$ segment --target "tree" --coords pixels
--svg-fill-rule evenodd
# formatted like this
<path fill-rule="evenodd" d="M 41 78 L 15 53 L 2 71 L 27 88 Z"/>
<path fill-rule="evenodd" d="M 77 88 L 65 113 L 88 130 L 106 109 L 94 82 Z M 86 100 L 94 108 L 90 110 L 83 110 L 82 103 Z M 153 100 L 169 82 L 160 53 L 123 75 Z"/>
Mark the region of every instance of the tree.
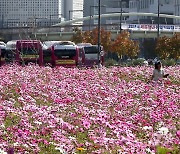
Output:
<path fill-rule="evenodd" d="M 91 31 L 87 31 L 83 32 L 81 30 L 77 29 L 75 30 L 76 32 L 73 36 L 71 40 L 76 43 L 90 43 L 95 45 L 98 44 L 98 29 L 96 28 Z M 109 49 L 111 45 L 111 32 L 106 31 L 102 28 L 100 32 L 101 34 L 101 44 L 104 48 L 105 51 L 109 51 Z"/>
<path fill-rule="evenodd" d="M 84 32 L 83 37 L 83 42 L 88 43 L 94 44 L 98 44 L 98 29 L 96 28 L 91 31 L 88 31 Z M 111 44 L 111 32 L 106 31 L 102 28 L 100 31 L 101 35 L 101 44 L 104 48 L 105 51 L 109 51 Z"/>
<path fill-rule="evenodd" d="M 130 40 L 129 40 L 128 44 L 127 47 L 128 45 L 126 55 L 130 58 L 132 59 L 133 58 L 137 56 L 139 52 L 139 42 L 138 41 Z"/>
<path fill-rule="evenodd" d="M 170 43 L 171 41 L 169 37 L 165 36 L 162 37 L 157 40 L 157 42 L 156 51 L 158 55 L 161 59 L 165 59 L 170 57 L 170 52 L 169 51 L 171 50 Z"/>
<path fill-rule="evenodd" d="M 145 53 L 144 51 L 144 55 L 145 59 L 149 59 L 149 58 L 153 59 L 153 58 L 157 57 L 157 54 L 155 50 L 156 46 L 156 40 L 151 38 L 146 38 L 148 39 L 144 39 L 142 46 L 143 46 Z"/>
<path fill-rule="evenodd" d="M 130 39 L 130 35 L 129 32 L 125 31 L 122 32 L 122 33 L 118 35 L 116 39 L 112 44 L 112 50 L 118 54 L 120 58 L 121 57 L 122 59 L 122 56 L 126 56 L 125 55 L 131 58 L 135 57 L 135 55 L 136 57 L 139 51 L 139 43 L 136 41 L 134 41 Z"/>
<path fill-rule="evenodd" d="M 166 37 L 167 36 L 162 37 L 157 40 L 156 51 L 160 58 L 163 59 L 171 58 L 175 59 L 179 59 L 180 57 L 180 36 L 179 34 L 175 34 L 172 38 Z"/>
<path fill-rule="evenodd" d="M 180 34 L 176 34 L 171 38 L 170 47 L 171 45 L 170 57 L 176 59 L 180 59 Z"/>
<path fill-rule="evenodd" d="M 81 43 L 83 40 L 83 34 L 81 30 L 77 28 L 75 30 L 75 34 L 73 34 L 73 38 L 72 36 L 71 41 L 72 41 L 77 44 L 77 43 Z"/>

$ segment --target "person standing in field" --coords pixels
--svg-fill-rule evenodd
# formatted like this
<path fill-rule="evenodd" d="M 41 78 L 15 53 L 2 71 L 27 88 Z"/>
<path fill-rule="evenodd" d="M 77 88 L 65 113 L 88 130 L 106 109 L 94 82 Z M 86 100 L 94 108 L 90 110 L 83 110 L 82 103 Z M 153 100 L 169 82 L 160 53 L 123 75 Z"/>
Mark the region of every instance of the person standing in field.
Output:
<path fill-rule="evenodd" d="M 163 71 L 162 65 L 160 61 L 157 61 L 155 64 L 155 69 L 153 71 L 152 80 L 157 81 L 160 79 L 166 78 L 169 74 L 164 74 L 164 69 Z"/>

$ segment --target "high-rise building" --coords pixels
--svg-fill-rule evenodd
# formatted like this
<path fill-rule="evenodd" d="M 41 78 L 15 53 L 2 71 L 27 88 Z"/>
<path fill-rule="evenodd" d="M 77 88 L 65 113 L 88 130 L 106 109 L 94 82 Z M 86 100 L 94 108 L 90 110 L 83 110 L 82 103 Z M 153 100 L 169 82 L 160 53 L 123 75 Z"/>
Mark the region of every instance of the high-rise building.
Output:
<path fill-rule="evenodd" d="M 101 0 L 101 14 L 111 13 L 116 12 L 126 12 L 137 12 L 154 13 L 158 14 L 158 0 Z M 180 15 L 180 0 L 159 0 L 159 10 L 160 14 L 179 15 Z M 123 23 L 154 23 L 154 25 L 158 21 L 157 17 L 137 16 L 133 16 L 131 15 L 127 17 L 122 16 L 121 21 Z M 84 0 L 84 17 L 86 16 L 90 16 L 97 15 L 98 13 L 98 8 L 97 8 L 99 0 Z M 101 19 L 101 23 L 111 24 L 116 23 L 118 26 L 118 22 L 120 25 L 120 18 L 121 17 L 113 17 L 109 18 Z M 180 20 L 175 20 L 168 18 L 160 18 L 160 23 L 163 24 L 179 24 Z M 92 30 L 92 25 L 97 24 L 97 20 L 91 20 L 89 21 L 85 21 L 84 24 L 87 25 L 89 24 Z M 117 27 L 113 26 L 113 28 L 119 28 Z M 121 8 L 122 5 L 122 10 Z M 88 29 L 87 27 L 86 30 Z"/>
<path fill-rule="evenodd" d="M 62 11 L 64 14 L 64 16 L 66 20 L 70 20 L 78 18 L 82 18 L 83 16 L 83 0 L 64 0 L 62 6 Z"/>
<path fill-rule="evenodd" d="M 174 13 L 176 16 L 180 16 L 180 0 L 174 0 L 175 2 L 175 6 Z M 180 24 L 180 20 L 175 20 L 175 24 Z"/>
<path fill-rule="evenodd" d="M 101 14 L 114 13 L 120 13 L 122 9 L 122 13 L 123 12 L 129 12 L 129 0 L 101 0 Z M 98 4 L 99 0 L 84 0 L 84 17 L 87 16 L 91 16 L 91 17 L 98 14 Z M 120 24 L 120 16 L 118 17 L 105 18 L 101 20 L 102 25 L 105 24 L 110 24 L 115 23 Z M 97 26 L 98 20 L 97 19 L 95 20 L 85 21 L 84 24 L 87 25 L 86 29 L 92 29 L 93 28 Z M 125 18 L 122 17 L 122 22 L 124 22 Z M 89 28 L 88 27 L 89 24 Z M 122 5 L 122 8 L 121 7 Z"/>
<path fill-rule="evenodd" d="M 78 18 L 83 17 L 83 0 L 31 0 L 0 0 L 0 27 L 25 26 L 33 25 L 37 25 L 41 24 L 41 21 L 43 21 L 43 26 L 45 26 L 44 24 L 48 25 L 57 23 L 63 21 L 61 20 L 66 20 Z"/>
<path fill-rule="evenodd" d="M 154 13 L 158 14 L 158 0 L 130 0 L 129 5 L 129 11 L 132 12 L 139 12 Z M 174 14 L 175 6 L 175 0 L 159 0 L 159 13 L 162 14 L 167 14 L 172 15 Z M 130 16 L 129 21 L 135 22 L 146 23 L 157 23 L 157 18 L 144 16 Z M 163 24 L 173 24 L 173 19 L 165 18 L 160 18 L 160 23 Z"/>
<path fill-rule="evenodd" d="M 0 3 L 0 13 L 3 24 L 8 27 L 9 26 L 18 26 L 14 24 L 19 24 L 22 26 L 25 24 L 31 23 L 41 19 L 49 19 L 50 17 L 54 18 L 58 18 L 60 16 L 61 12 L 61 0 L 39 0 L 41 1 L 33 0 L 1 0 Z"/>

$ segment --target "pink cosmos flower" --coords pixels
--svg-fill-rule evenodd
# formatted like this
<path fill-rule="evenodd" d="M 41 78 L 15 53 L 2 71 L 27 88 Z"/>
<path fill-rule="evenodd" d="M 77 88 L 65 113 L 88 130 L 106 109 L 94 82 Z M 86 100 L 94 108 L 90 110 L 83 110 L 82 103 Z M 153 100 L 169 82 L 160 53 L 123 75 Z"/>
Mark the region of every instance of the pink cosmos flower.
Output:
<path fill-rule="evenodd" d="M 91 124 L 88 120 L 83 120 L 82 123 L 85 128 L 88 129 L 90 128 Z"/>
<path fill-rule="evenodd" d="M 180 131 L 179 129 L 176 133 L 176 134 L 180 139 Z"/>

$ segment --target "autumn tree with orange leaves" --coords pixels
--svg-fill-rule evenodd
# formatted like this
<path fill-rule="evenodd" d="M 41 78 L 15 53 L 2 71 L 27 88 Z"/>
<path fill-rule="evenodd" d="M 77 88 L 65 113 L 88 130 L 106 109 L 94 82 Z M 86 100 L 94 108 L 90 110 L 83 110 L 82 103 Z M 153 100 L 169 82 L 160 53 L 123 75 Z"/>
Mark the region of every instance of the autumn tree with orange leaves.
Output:
<path fill-rule="evenodd" d="M 78 42 L 79 43 L 90 43 L 94 45 L 98 44 L 98 29 L 96 28 L 91 31 L 87 31 L 79 33 L 81 32 L 77 31 L 74 35 L 71 40 L 76 43 Z M 101 34 L 101 44 L 103 47 L 105 51 L 109 51 L 109 50 L 111 46 L 111 32 L 109 32 L 105 30 L 102 28 L 100 32 Z M 82 40 L 80 39 L 78 38 L 82 38 Z M 82 42 L 79 42 L 80 41 Z"/>
<path fill-rule="evenodd" d="M 136 41 L 130 39 L 130 35 L 129 32 L 125 31 L 122 32 L 122 33 L 118 35 L 116 39 L 112 44 L 112 50 L 118 54 L 119 56 L 120 57 L 125 56 L 125 55 L 129 57 L 129 58 L 133 58 L 137 56 L 139 51 L 139 43 Z"/>
<path fill-rule="evenodd" d="M 179 59 L 180 57 L 180 34 L 175 34 L 172 38 L 165 36 L 162 37 L 158 39 L 156 47 L 156 51 L 160 58 L 162 59 L 166 59 L 170 58 Z"/>
<path fill-rule="evenodd" d="M 109 51 L 109 49 L 111 45 L 111 32 L 106 31 L 102 28 L 100 31 L 101 35 L 101 44 L 103 47 L 105 51 Z M 98 44 L 98 29 L 96 28 L 91 31 L 86 32 L 84 33 L 83 42 L 94 44 Z"/>

